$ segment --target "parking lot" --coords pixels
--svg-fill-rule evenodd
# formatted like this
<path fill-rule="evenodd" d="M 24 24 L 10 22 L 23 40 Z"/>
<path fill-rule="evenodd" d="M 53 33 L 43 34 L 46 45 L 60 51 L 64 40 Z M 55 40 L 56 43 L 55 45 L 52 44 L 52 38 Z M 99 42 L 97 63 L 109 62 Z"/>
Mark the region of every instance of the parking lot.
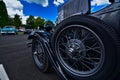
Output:
<path fill-rule="evenodd" d="M 48 73 L 41 73 L 35 66 L 32 59 L 31 53 L 31 49 L 26 46 L 27 38 L 28 35 L 3 35 L 5 36 L 0 35 L 0 64 L 4 64 L 3 65 L 8 76 L 10 80 L 58 80 L 59 78 L 57 74 L 56 74 L 54 70 L 52 70 Z"/>

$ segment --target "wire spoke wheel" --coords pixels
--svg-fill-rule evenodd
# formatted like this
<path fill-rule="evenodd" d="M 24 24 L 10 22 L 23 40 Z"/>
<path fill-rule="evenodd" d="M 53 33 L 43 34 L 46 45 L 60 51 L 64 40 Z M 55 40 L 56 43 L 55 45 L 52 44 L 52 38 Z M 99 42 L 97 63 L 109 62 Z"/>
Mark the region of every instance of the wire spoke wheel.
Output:
<path fill-rule="evenodd" d="M 73 74 L 78 75 L 84 77 L 92 75 L 99 71 L 100 69 L 103 65 L 105 56 L 104 47 L 102 41 L 97 34 L 90 29 L 84 26 L 80 25 L 71 25 L 66 27 L 60 31 L 57 37 L 57 41 L 55 43 L 57 51 L 56 50 L 57 54 L 56 54 L 58 58 L 58 59 L 61 63 L 62 66 L 68 71 Z"/>
<path fill-rule="evenodd" d="M 43 66 L 45 62 L 45 57 L 44 50 L 42 44 L 38 41 L 36 41 L 34 47 L 35 49 L 33 53 L 34 54 L 34 58 L 35 60 L 38 64 Z"/>

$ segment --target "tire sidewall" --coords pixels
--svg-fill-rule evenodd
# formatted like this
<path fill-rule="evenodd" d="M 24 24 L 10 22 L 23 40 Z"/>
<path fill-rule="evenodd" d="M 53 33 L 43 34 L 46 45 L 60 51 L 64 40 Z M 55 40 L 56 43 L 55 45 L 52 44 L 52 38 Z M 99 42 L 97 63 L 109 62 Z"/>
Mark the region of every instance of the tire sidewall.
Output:
<path fill-rule="evenodd" d="M 58 35 L 60 31 L 61 31 L 67 26 L 75 24 L 80 25 L 86 26 L 88 28 L 94 32 L 99 36 L 102 41 L 104 45 L 105 51 L 105 59 L 102 67 L 98 72 L 93 75 L 86 77 L 77 76 L 71 73 L 68 73 L 70 72 L 66 70 L 62 65 L 59 59 L 57 58 L 60 64 L 65 70 L 67 74 L 75 78 L 75 79 L 82 80 L 103 80 L 108 79 L 108 77 L 112 80 L 112 77 L 110 77 L 113 72 L 114 74 L 116 67 L 116 53 L 115 55 L 116 51 L 116 48 L 113 40 L 109 33 L 106 31 L 104 27 L 105 27 L 107 26 L 99 22 L 94 20 L 95 19 L 91 19 L 87 17 L 81 17 L 81 20 L 80 18 L 76 18 L 68 19 L 59 24 L 57 29 L 53 35 L 52 40 L 52 48 L 54 49 L 56 56 L 57 57 L 58 57 L 56 49 L 56 45 L 55 44 L 57 43 L 59 35 Z"/>
<path fill-rule="evenodd" d="M 35 42 L 38 41 L 41 45 L 43 48 L 44 48 L 43 45 L 39 40 L 40 39 L 33 39 L 32 44 L 32 58 L 33 56 L 34 63 L 38 69 L 42 72 L 46 72 L 48 68 L 49 64 L 48 63 L 48 57 L 44 54 L 45 59 L 45 63 L 44 66 L 40 66 L 38 62 L 37 63 L 35 59 L 36 57 L 35 53 L 34 55 L 35 46 Z M 45 51 L 44 52 L 45 54 Z M 43 49 L 43 50 L 44 50 L 44 49 Z"/>

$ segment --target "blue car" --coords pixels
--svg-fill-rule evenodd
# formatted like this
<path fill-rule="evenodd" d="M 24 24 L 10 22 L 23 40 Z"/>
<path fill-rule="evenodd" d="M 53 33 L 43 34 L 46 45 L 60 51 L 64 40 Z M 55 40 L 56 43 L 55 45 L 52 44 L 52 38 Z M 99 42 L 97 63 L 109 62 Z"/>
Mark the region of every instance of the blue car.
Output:
<path fill-rule="evenodd" d="M 17 34 L 18 30 L 13 26 L 6 26 L 1 29 L 1 34 Z"/>

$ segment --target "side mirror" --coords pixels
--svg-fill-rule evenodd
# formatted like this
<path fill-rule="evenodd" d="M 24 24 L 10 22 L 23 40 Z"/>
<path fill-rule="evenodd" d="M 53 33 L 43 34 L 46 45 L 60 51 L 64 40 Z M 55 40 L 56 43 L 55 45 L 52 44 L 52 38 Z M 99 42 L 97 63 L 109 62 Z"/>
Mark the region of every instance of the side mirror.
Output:
<path fill-rule="evenodd" d="M 114 0 L 109 0 L 109 2 L 113 3 L 114 2 L 116 1 Z"/>

